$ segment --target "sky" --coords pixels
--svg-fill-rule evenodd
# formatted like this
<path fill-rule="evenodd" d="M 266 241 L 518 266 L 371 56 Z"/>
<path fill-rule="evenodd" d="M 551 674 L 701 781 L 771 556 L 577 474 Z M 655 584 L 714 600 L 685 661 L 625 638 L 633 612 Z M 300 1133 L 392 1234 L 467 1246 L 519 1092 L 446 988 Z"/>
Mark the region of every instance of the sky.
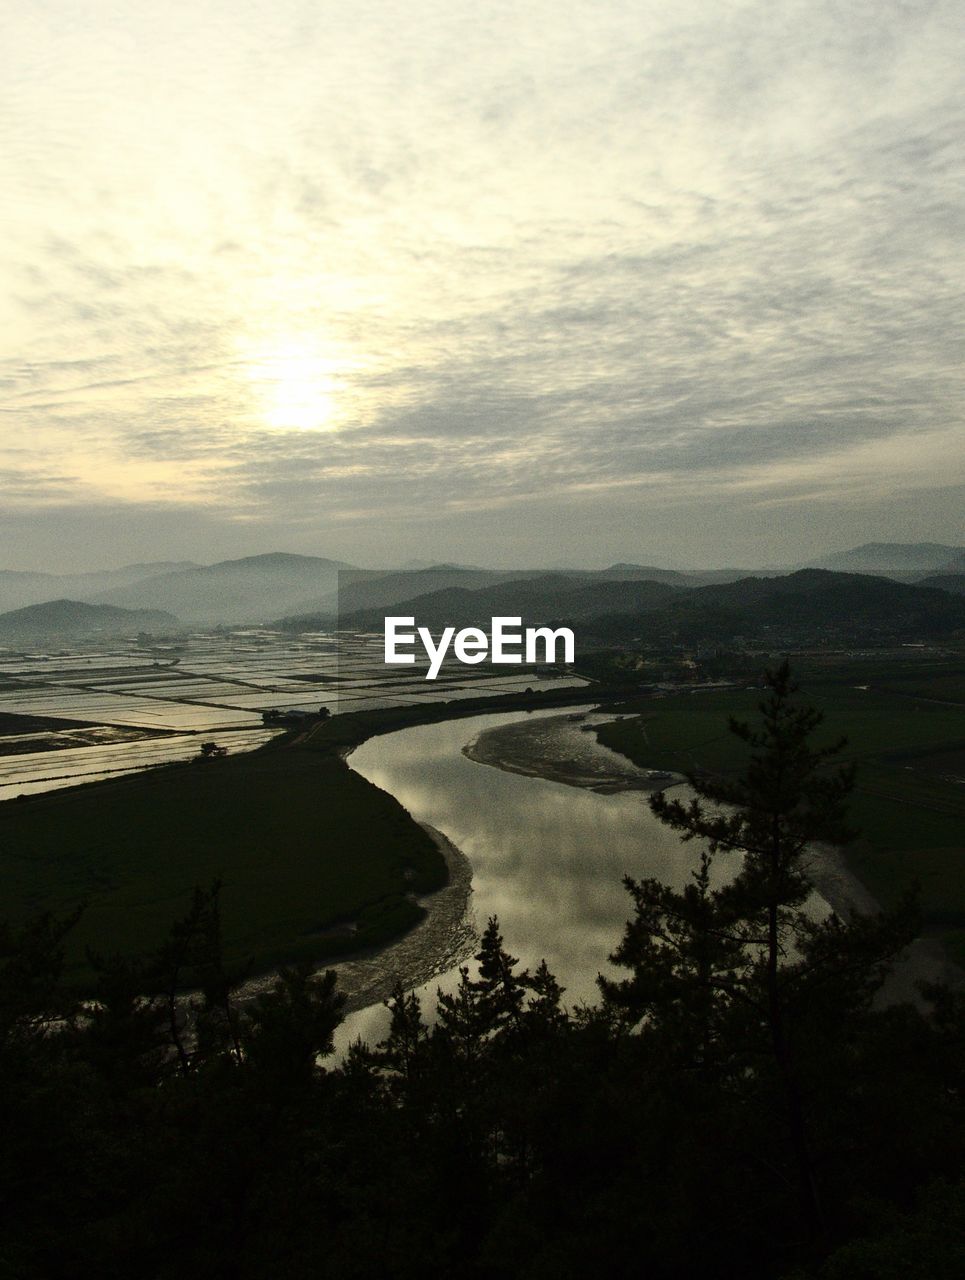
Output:
<path fill-rule="evenodd" d="M 439 0 L 153 0 L 4 0 L 0 80 L 0 568 L 77 570 L 151 559 L 213 560 L 280 549 L 378 566 L 414 558 L 500 565 L 604 565 L 620 559 L 678 567 L 792 563 L 869 540 L 965 542 L 963 247 L 965 243 L 965 17 L 959 0 L 591 0 Z"/>

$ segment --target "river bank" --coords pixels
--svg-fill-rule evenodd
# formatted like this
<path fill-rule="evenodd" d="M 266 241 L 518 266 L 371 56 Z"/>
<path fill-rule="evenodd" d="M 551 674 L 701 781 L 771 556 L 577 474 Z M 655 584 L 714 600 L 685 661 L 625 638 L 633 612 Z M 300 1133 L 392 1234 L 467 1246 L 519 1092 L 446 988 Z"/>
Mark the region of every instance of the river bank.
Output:
<path fill-rule="evenodd" d="M 334 970 L 338 976 L 338 988 L 347 996 L 346 1013 L 380 1004 L 387 999 L 399 981 L 408 990 L 421 986 L 466 960 L 474 951 L 478 936 L 470 908 L 472 889 L 472 868 L 468 859 L 444 833 L 426 823 L 418 823 L 434 842 L 445 860 L 448 873 L 448 884 L 431 893 L 412 897 L 426 912 L 425 918 L 398 939 L 385 945 L 354 953 L 344 959 L 318 962 L 317 971 Z M 242 1006 L 273 987 L 277 974 L 272 972 L 251 979 L 238 988 L 235 998 Z"/>
<path fill-rule="evenodd" d="M 590 711 L 515 723 L 479 733 L 462 750 L 473 761 L 513 773 L 544 779 L 605 794 L 629 791 L 652 792 L 686 784 L 682 775 L 644 769 L 597 741 L 594 728 L 613 717 Z M 923 936 L 915 940 L 896 963 L 880 994 L 880 1003 L 921 1002 L 918 985 L 939 982 L 958 987 L 965 984 L 965 973 L 948 958 L 938 938 Z M 811 849 L 809 876 L 818 895 L 843 919 L 854 913 L 869 914 L 883 910 L 880 903 L 850 868 L 844 850 L 822 844 Z"/>
<path fill-rule="evenodd" d="M 573 786 L 588 788 L 600 794 L 612 794 L 625 791 L 652 791 L 682 784 L 682 776 L 640 768 L 625 757 L 599 743 L 593 730 L 597 724 L 607 722 L 611 717 L 592 708 L 581 708 L 565 715 L 523 720 L 478 734 L 463 747 L 463 754 L 473 761 L 525 776 L 539 777 Z"/>

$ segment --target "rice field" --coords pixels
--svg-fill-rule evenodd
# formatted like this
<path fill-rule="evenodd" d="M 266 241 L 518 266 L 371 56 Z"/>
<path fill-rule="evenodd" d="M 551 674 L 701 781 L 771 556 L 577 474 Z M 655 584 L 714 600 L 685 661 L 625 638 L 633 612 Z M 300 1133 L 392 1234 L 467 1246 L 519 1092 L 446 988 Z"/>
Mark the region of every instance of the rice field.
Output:
<path fill-rule="evenodd" d="M 148 648 L 133 642 L 103 646 L 27 653 L 0 650 L 0 801 L 133 772 L 195 757 L 202 741 L 214 741 L 230 755 L 257 747 L 283 730 L 265 722 L 263 712 L 342 712 L 517 692 L 541 682 L 532 671 L 468 667 L 449 661 L 434 683 L 424 680 L 424 666 L 385 668 L 380 635 L 317 632 L 295 636 L 253 628 L 245 631 L 196 633 L 172 643 Z"/>

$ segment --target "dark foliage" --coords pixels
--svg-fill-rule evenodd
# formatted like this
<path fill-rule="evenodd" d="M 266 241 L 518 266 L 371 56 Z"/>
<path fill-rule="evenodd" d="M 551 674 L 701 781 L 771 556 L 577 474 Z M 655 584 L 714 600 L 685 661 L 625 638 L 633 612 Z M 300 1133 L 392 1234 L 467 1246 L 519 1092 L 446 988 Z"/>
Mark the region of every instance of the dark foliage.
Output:
<path fill-rule="evenodd" d="M 817 721 L 782 670 L 771 676 L 758 727 L 732 726 L 751 748 L 751 763 L 736 781 L 699 780 L 691 805 L 658 797 L 655 812 L 700 847 L 692 883 L 680 893 L 654 881 L 627 881 L 633 912 L 613 958 L 628 976 L 602 984 L 601 1004 L 572 1012 L 547 966 L 522 972 L 490 919 L 475 962 L 426 1021 L 418 997 L 399 987 L 389 1001 L 390 1031 L 378 1046 L 354 1045 L 340 1065 L 325 1067 L 344 1005 L 333 975 L 283 969 L 272 989 L 243 1005 L 221 960 L 218 885 L 200 892 L 159 952 L 139 963 L 96 956 L 97 1000 L 77 1007 L 60 988 L 61 940 L 72 921 L 42 920 L 20 935 L 0 935 L 0 1278 L 57 1280 L 85 1276 L 170 1280 L 407 1277 L 615 1277 L 828 1280 L 958 1276 L 965 1251 L 965 1197 L 962 1180 L 965 1000 L 941 987 L 930 990 L 926 1009 L 875 1002 L 887 965 L 915 931 L 912 906 L 880 917 L 820 918 L 808 905 L 807 850 L 814 840 L 844 840 L 850 775 L 809 742 Z"/>

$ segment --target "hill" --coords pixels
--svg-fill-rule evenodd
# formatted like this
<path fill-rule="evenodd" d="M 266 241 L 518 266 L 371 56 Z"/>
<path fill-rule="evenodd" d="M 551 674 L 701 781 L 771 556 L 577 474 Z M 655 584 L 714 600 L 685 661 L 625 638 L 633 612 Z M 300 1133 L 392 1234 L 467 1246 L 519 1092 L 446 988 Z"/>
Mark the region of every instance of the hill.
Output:
<path fill-rule="evenodd" d="M 649 602 L 650 595 L 644 586 L 634 595 L 632 584 L 662 584 L 665 588 L 686 584 L 686 576 L 675 571 L 619 563 L 603 570 L 488 570 L 439 565 L 415 571 L 356 570 L 339 576 L 338 615 L 341 624 L 351 627 L 381 626 L 386 611 L 405 614 L 415 611 L 434 625 L 442 620 L 450 607 L 460 611 L 444 624 L 464 618 L 502 613 L 544 619 L 555 614 L 554 599 L 567 595 L 567 605 L 578 618 L 634 604 L 636 598 Z M 298 610 L 278 623 L 289 630 L 305 630 L 332 624 L 333 602 L 330 598 Z M 600 590 L 598 604 L 589 595 L 583 603 L 567 594 L 584 588 Z M 490 597 L 479 593 L 499 587 L 508 588 Z M 511 584 L 525 584 L 518 593 L 509 589 Z"/>
<path fill-rule="evenodd" d="M 418 625 L 440 628 L 449 625 L 460 627 L 473 625 L 488 626 L 492 616 L 520 616 L 524 625 L 553 621 L 573 622 L 622 609 L 645 612 L 665 605 L 676 589 L 670 585 L 645 580 L 587 581 L 557 573 L 473 589 L 457 586 L 423 594 L 393 604 L 392 609 L 400 615 L 415 617 Z M 341 617 L 342 624 L 351 628 L 382 629 L 384 609 L 359 610 Z"/>
<path fill-rule="evenodd" d="M 811 567 L 823 568 L 836 571 L 879 574 L 887 577 L 891 571 L 903 574 L 921 574 L 945 569 L 949 562 L 965 554 L 965 548 L 935 543 L 869 543 L 813 561 Z"/>
<path fill-rule="evenodd" d="M 97 602 L 128 608 L 158 608 L 171 611 L 186 621 L 197 623 L 228 623 L 261 622 L 294 610 L 309 596 L 334 596 L 339 571 L 352 567 L 342 562 L 322 558 L 281 553 L 271 553 L 181 570 L 152 577 L 130 586 L 113 589 L 97 595 Z"/>
<path fill-rule="evenodd" d="M 965 572 L 959 573 L 945 573 L 928 577 L 920 580 L 917 585 L 924 588 L 931 588 L 951 593 L 957 595 L 965 595 Z"/>
<path fill-rule="evenodd" d="M 177 562 L 160 562 L 132 564 L 117 569 L 75 574 L 57 574 L 0 570 L 0 611 L 8 611 L 36 603 L 64 599 L 92 602 L 99 593 L 127 586 L 158 575 L 197 567 L 192 561 Z"/>
<path fill-rule="evenodd" d="M 51 640 L 63 641 L 113 636 L 128 636 L 143 632 L 165 633 L 181 629 L 179 620 L 170 613 L 156 610 L 132 610 L 65 599 L 26 606 L 0 615 L 0 643 L 15 644 Z"/>
<path fill-rule="evenodd" d="M 900 583 L 888 578 L 807 568 L 777 577 L 746 576 L 738 581 L 686 588 L 646 580 L 577 578 L 558 573 L 476 587 L 447 587 L 393 602 L 391 610 L 429 627 L 484 625 L 497 615 L 521 616 L 524 625 L 549 622 L 582 625 L 583 639 L 624 640 L 645 636 L 660 642 L 693 645 L 730 642 L 737 637 L 785 643 L 820 642 L 831 637 L 875 641 L 916 639 L 965 630 L 965 599 L 943 590 Z M 354 629 L 382 629 L 385 606 L 342 614 L 341 623 Z"/>
<path fill-rule="evenodd" d="M 674 570 L 662 569 L 658 567 L 620 562 L 588 575 L 596 580 L 608 580 L 621 581 L 625 580 L 659 582 L 671 585 L 684 586 L 687 582 L 687 574 Z"/>
<path fill-rule="evenodd" d="M 337 611 L 340 619 L 362 610 L 376 610 L 390 607 L 395 608 L 400 602 L 451 588 L 477 589 L 510 579 L 515 575 L 512 571 L 467 568 L 451 565 L 436 565 L 422 569 L 393 571 L 361 570 L 342 574 L 338 582 Z M 325 602 L 319 602 L 300 611 L 307 614 L 324 610 Z M 527 576 L 520 571 L 519 576 Z"/>
<path fill-rule="evenodd" d="M 901 641 L 946 635 L 965 628 L 965 599 L 942 591 L 864 574 L 846 574 L 809 568 L 776 578 L 747 578 L 734 583 L 701 587 L 677 594 L 667 607 L 646 617 L 646 635 L 655 639 L 693 644 L 730 642 L 734 637 L 789 644 L 818 643 L 828 640 Z M 640 615 L 627 614 L 598 621 L 595 632 L 614 639 L 640 635 Z"/>
<path fill-rule="evenodd" d="M 682 581 L 680 585 L 694 587 L 729 583 L 752 577 L 776 577 L 785 576 L 790 571 L 786 568 L 757 568 L 751 569 L 746 568 L 729 568 L 710 570 L 689 570 L 681 575 Z"/>

